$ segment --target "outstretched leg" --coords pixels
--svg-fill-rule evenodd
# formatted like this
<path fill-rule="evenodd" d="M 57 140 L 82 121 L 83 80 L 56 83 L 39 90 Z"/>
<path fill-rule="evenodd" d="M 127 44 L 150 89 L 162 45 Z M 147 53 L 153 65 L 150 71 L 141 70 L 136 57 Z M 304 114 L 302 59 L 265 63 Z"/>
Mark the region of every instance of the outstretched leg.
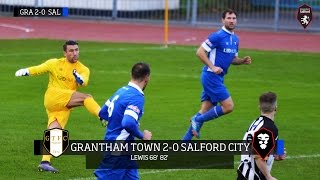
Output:
<path fill-rule="evenodd" d="M 221 102 L 220 101 L 220 105 L 217 105 L 211 108 L 211 109 L 204 113 L 202 115 L 195 118 L 195 121 L 198 122 L 202 123 L 208 121 L 215 119 L 221 116 L 229 113 L 233 111 L 234 105 L 234 104 L 231 97 L 229 97 Z"/>
<path fill-rule="evenodd" d="M 85 106 L 88 111 L 92 114 L 98 117 L 99 112 L 101 108 L 93 98 L 91 95 L 78 92 L 74 92 L 71 97 L 70 100 L 66 106 L 67 108 L 71 108 L 79 106 Z"/>
<path fill-rule="evenodd" d="M 234 105 L 231 97 L 229 97 L 221 102 L 220 101 L 220 105 L 215 105 L 217 104 L 211 105 L 214 106 L 209 109 L 210 110 L 205 109 L 209 107 L 210 106 L 203 106 L 201 107 L 205 107 L 200 110 L 200 112 L 204 112 L 200 114 L 202 115 L 194 116 L 192 117 L 191 122 L 191 128 L 192 134 L 198 138 L 200 137 L 200 130 L 204 122 L 206 122 L 217 118 L 221 116 L 229 113 L 233 111 Z M 208 102 L 207 100 L 205 104 Z"/>

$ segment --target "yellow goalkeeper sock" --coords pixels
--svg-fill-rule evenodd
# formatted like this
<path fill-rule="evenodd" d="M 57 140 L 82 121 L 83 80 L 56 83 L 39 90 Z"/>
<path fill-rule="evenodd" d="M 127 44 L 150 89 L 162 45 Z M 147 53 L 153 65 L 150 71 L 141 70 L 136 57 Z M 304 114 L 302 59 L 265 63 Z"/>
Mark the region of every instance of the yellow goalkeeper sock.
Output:
<path fill-rule="evenodd" d="M 42 161 L 46 161 L 50 162 L 50 161 L 52 157 L 51 155 L 43 155 L 42 160 Z"/>
<path fill-rule="evenodd" d="M 98 117 L 99 112 L 101 108 L 97 103 L 92 97 L 89 97 L 84 100 L 84 105 L 89 112 L 94 115 Z"/>

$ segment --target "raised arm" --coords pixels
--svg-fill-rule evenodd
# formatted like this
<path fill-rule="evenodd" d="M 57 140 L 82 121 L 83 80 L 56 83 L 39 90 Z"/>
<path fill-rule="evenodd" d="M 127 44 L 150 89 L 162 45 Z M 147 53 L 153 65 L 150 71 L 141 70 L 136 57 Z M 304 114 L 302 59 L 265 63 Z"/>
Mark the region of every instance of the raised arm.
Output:
<path fill-rule="evenodd" d="M 48 62 L 47 60 L 46 62 L 39 65 L 26 68 L 23 68 L 16 71 L 15 76 L 19 77 L 20 76 L 27 76 L 31 75 L 31 76 L 35 75 L 39 75 L 49 71 L 49 67 Z"/>

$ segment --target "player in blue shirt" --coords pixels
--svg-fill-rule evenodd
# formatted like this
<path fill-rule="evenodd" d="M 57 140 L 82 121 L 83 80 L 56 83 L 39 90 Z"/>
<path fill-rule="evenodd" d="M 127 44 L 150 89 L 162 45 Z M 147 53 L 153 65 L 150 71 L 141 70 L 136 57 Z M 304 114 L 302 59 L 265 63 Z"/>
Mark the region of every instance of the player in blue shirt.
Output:
<path fill-rule="evenodd" d="M 238 54 L 239 38 L 234 33 L 237 20 L 237 13 L 229 8 L 222 13 L 222 19 L 223 27 L 218 31 L 209 35 L 208 39 L 205 40 L 198 49 L 196 54 L 204 65 L 201 76 L 201 81 L 203 88 L 201 96 L 201 108 L 199 112 L 191 118 L 191 125 L 182 140 L 191 140 L 193 136 L 200 138 L 200 134 L 199 132 L 204 122 L 220 117 L 233 111 L 234 103 L 227 89 L 224 84 L 224 77 L 227 73 L 230 65 L 251 64 L 251 58 L 248 56 L 239 59 Z"/>
<path fill-rule="evenodd" d="M 99 113 L 99 117 L 104 121 L 108 121 L 105 137 L 105 140 L 112 141 L 131 141 L 137 138 L 144 140 L 151 140 L 152 135 L 150 131 L 146 130 L 142 131 L 139 130 L 139 122 L 144 110 L 144 93 L 143 91 L 146 87 L 150 79 L 150 68 L 148 64 L 144 63 L 137 63 L 132 67 L 131 74 L 131 81 L 125 86 L 117 90 L 106 102 Z M 138 170 L 135 168 L 126 169 L 126 166 L 133 163 L 128 156 L 109 156 L 103 160 L 107 166 L 100 166 L 95 172 L 95 176 L 99 179 L 139 179 Z M 123 169 L 119 168 L 119 164 L 124 164 Z"/>

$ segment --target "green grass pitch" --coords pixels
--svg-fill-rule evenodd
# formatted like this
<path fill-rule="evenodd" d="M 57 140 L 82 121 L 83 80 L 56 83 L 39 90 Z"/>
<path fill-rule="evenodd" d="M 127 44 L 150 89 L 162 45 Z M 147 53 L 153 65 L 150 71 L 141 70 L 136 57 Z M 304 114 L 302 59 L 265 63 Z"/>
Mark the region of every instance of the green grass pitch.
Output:
<path fill-rule="evenodd" d="M 254 61 L 250 66 L 231 66 L 229 73 L 225 78 L 225 83 L 229 90 L 235 103 L 235 112 L 205 124 L 202 130 L 202 139 L 209 140 L 235 140 L 242 139 L 244 132 L 249 125 L 259 114 L 257 103 L 258 96 L 264 91 L 275 91 L 278 95 L 278 113 L 275 120 L 279 130 L 279 137 L 285 140 L 286 148 L 289 156 L 287 160 L 275 163 L 271 174 L 280 179 L 320 179 L 320 173 L 317 169 L 320 165 L 320 113 L 320 93 L 320 68 L 319 54 L 259 51 L 241 49 L 239 56 L 250 55 Z M 152 131 L 154 140 L 162 140 L 181 139 L 189 124 L 189 119 L 200 107 L 200 99 L 201 85 L 199 79 L 202 65 L 195 55 L 196 47 L 188 46 L 171 46 L 165 50 L 158 45 L 101 43 L 91 42 L 80 42 L 80 60 L 91 69 L 89 86 L 79 90 L 93 95 L 97 102 L 102 105 L 114 91 L 128 82 L 130 77 L 130 69 L 133 63 L 142 60 L 149 63 L 152 69 L 151 80 L 145 92 L 146 96 L 145 113 L 141 121 L 141 129 L 147 129 Z M 48 75 L 15 78 L 14 74 L 17 69 L 39 64 L 52 57 L 61 57 L 63 41 L 38 39 L 39 40 L 1 40 L 0 47 L 0 83 L 1 111 L 0 166 L 0 179 L 93 179 L 93 170 L 85 170 L 85 156 L 62 156 L 53 160 L 54 166 L 60 170 L 60 174 L 41 173 L 36 170 L 42 156 L 33 156 L 33 140 L 41 139 L 47 123 L 47 119 L 43 103 L 43 96 L 47 86 Z M 104 135 L 104 130 L 97 119 L 88 113 L 85 108 L 81 107 L 73 110 L 66 128 L 70 133 L 70 139 L 76 140 L 87 139 L 102 139 Z M 140 174 L 141 179 L 236 179 L 236 169 L 230 170 L 149 170 L 141 169 Z"/>

